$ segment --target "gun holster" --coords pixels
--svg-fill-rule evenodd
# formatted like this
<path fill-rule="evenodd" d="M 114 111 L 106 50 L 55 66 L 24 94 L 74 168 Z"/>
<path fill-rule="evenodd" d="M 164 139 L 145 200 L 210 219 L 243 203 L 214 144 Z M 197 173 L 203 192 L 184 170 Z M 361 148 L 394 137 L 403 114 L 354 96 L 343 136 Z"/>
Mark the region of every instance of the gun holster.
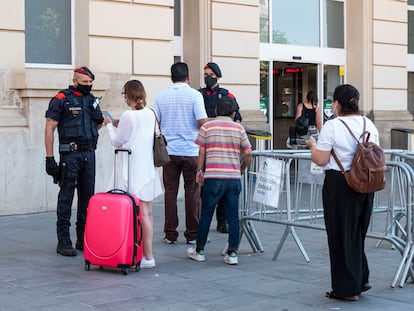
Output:
<path fill-rule="evenodd" d="M 60 186 L 63 184 L 65 179 L 66 163 L 64 163 L 60 162 L 59 165 L 58 174 L 55 179 L 54 177 L 54 182 Z"/>

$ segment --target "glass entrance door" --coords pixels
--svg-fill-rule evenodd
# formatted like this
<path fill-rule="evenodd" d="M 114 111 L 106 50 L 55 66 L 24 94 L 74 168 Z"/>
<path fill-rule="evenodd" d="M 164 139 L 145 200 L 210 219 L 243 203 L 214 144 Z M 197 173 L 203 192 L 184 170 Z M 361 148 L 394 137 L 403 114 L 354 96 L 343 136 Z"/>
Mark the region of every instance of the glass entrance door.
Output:
<path fill-rule="evenodd" d="M 289 129 L 294 123 L 297 105 L 305 100 L 306 95 L 309 90 L 313 90 L 317 92 L 319 100 L 318 105 L 322 112 L 322 123 L 333 117 L 332 108 L 332 97 L 335 87 L 344 82 L 343 69 L 337 65 L 325 65 L 314 63 L 298 63 L 275 61 L 260 61 L 260 108 L 266 115 L 272 134 L 272 149 L 286 149 L 286 141 L 289 135 Z"/>
<path fill-rule="evenodd" d="M 276 149 L 282 149 L 286 148 L 286 140 L 289 135 L 289 127 L 293 126 L 296 113 L 297 105 L 305 100 L 306 94 L 310 89 L 318 92 L 317 85 L 317 64 L 293 63 L 279 62 L 275 61 L 273 64 L 273 147 Z"/>

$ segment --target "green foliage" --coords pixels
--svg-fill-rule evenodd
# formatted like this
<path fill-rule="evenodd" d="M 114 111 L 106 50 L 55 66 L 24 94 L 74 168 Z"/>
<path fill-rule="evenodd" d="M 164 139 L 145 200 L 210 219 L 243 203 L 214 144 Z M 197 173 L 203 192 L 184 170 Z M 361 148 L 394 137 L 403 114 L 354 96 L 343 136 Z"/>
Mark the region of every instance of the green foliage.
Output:
<path fill-rule="evenodd" d="M 41 34 L 43 38 L 46 38 L 47 43 L 51 44 L 55 40 L 59 38 L 60 34 L 60 28 L 59 21 L 60 15 L 54 10 L 50 8 L 46 8 L 41 15 L 37 16 L 37 23 L 34 28 Z"/>

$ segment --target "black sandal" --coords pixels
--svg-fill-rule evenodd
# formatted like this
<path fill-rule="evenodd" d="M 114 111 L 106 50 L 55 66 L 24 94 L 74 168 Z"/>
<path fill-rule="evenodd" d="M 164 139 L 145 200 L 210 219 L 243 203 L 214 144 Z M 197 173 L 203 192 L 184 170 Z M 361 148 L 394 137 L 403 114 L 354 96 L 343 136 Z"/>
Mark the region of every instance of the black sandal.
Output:
<path fill-rule="evenodd" d="M 349 301 L 357 301 L 359 300 L 359 296 L 357 295 L 346 297 L 339 297 L 332 291 L 328 292 L 326 292 L 325 296 L 326 298 L 342 300 Z"/>

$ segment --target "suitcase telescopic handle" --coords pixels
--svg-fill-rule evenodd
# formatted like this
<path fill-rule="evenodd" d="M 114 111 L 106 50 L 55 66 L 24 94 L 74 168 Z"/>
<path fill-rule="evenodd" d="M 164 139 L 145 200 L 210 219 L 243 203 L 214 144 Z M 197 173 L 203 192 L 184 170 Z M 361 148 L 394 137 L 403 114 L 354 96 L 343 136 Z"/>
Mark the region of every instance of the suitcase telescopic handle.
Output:
<path fill-rule="evenodd" d="M 120 152 L 128 152 L 129 156 L 132 152 L 131 149 L 122 148 L 119 148 L 115 149 L 115 154 L 118 154 Z"/>
<path fill-rule="evenodd" d="M 129 193 L 121 189 L 117 189 L 115 188 L 113 189 L 112 189 L 108 191 L 107 192 L 107 193 L 114 194 L 120 194 L 124 195 Z"/>
<path fill-rule="evenodd" d="M 117 171 L 116 169 L 117 159 L 118 154 L 123 152 L 127 152 L 128 156 L 127 154 L 128 162 L 127 160 L 128 172 L 127 191 L 131 190 L 130 189 L 130 157 L 132 152 L 131 149 L 123 148 L 118 148 L 113 152 L 115 152 L 114 163 L 114 189 L 116 189 Z"/>

